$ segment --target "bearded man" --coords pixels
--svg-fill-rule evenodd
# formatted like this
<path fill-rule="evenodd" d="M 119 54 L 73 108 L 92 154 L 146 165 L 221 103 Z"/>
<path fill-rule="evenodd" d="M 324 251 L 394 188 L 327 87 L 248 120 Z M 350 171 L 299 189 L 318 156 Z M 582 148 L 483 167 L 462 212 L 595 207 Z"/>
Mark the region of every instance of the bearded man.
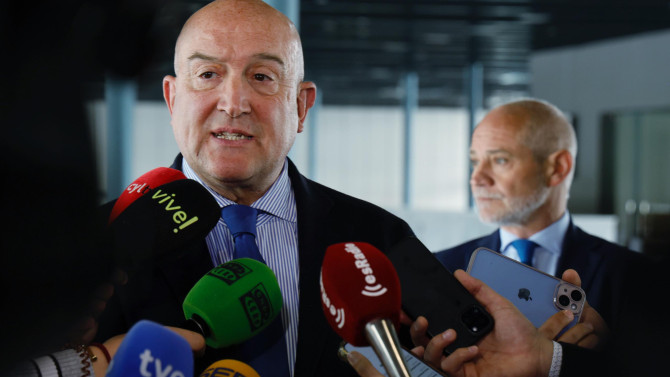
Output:
<path fill-rule="evenodd" d="M 626 285 L 621 277 L 634 268 L 637 272 L 646 261 L 642 255 L 585 232 L 574 224 L 567 208 L 570 187 L 574 175 L 577 146 L 574 128 L 560 110 L 548 102 L 536 99 L 523 99 L 501 105 L 490 111 L 476 127 L 472 136 L 470 154 L 472 169 L 470 184 L 479 217 L 482 222 L 497 224 L 500 228 L 491 234 L 439 252 L 435 255 L 449 270 L 466 269 L 472 252 L 479 247 L 487 247 L 542 271 L 560 278 L 565 269 L 573 269 L 578 272 L 589 303 L 601 314 L 610 327 L 614 327 L 624 299 Z M 532 245 L 530 253 L 518 246 L 520 242 Z"/>

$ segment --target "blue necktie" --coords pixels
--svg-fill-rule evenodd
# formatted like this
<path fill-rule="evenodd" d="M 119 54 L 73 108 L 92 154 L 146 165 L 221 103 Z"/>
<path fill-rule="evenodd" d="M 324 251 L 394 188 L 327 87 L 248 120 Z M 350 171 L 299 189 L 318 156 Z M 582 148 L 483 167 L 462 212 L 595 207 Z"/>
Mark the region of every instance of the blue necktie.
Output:
<path fill-rule="evenodd" d="M 251 258 L 265 263 L 260 253 L 255 240 L 256 236 L 256 228 L 257 210 L 251 207 L 244 205 L 228 205 L 221 210 L 222 217 L 233 236 L 235 246 L 233 256 L 234 259 L 243 258 Z"/>
<path fill-rule="evenodd" d="M 528 265 L 532 265 L 532 261 L 534 249 L 538 246 L 535 242 L 525 239 L 517 239 L 511 243 L 517 251 L 519 255 L 521 262 Z"/>
<path fill-rule="evenodd" d="M 238 349 L 240 361 L 248 363 L 260 376 L 290 376 L 288 365 L 288 358 L 283 326 L 279 314 L 270 325 L 257 335 L 240 345 Z M 265 262 L 260 253 L 255 240 L 256 236 L 256 226 L 257 210 L 246 205 L 229 205 L 221 209 L 222 218 L 230 230 L 235 242 L 233 258 L 250 258 Z"/>

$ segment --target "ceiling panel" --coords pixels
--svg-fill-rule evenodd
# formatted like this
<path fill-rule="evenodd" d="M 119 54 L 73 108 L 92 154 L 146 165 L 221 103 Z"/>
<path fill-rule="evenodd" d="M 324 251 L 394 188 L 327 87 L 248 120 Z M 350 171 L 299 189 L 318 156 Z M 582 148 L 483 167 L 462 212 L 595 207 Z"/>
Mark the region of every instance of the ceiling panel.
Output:
<path fill-rule="evenodd" d="M 403 79 L 408 71 L 418 74 L 420 104 L 424 106 L 467 106 L 466 74 L 473 63 L 480 64 L 483 72 L 483 92 L 485 97 L 525 95 L 529 87 L 528 58 L 533 51 L 582 43 L 655 30 L 670 28 L 670 1 L 609 0 L 605 1 L 571 0 L 463 1 L 383 0 L 300 0 L 300 28 L 306 64 L 306 78 L 315 81 L 325 104 L 392 105 L 401 104 L 404 98 Z M 157 41 L 153 59 L 140 78 L 140 99 L 162 99 L 160 79 L 172 71 L 172 45 L 181 24 L 190 14 L 208 1 L 199 0 L 171 1 L 157 13 L 152 32 Z"/>

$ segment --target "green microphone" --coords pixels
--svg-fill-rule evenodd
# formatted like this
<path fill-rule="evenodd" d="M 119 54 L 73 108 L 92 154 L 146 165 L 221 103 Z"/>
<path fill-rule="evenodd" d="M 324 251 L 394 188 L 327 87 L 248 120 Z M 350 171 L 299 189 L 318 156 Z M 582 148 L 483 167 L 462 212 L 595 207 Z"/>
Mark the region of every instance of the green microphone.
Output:
<path fill-rule="evenodd" d="M 205 337 L 207 345 L 214 348 L 221 348 L 240 343 L 252 337 L 267 327 L 279 313 L 283 304 L 281 292 L 274 272 L 262 262 L 248 258 L 239 258 L 220 265 L 212 269 L 195 284 L 186 297 L 183 303 L 183 309 L 187 322 L 185 326 L 200 333 Z"/>

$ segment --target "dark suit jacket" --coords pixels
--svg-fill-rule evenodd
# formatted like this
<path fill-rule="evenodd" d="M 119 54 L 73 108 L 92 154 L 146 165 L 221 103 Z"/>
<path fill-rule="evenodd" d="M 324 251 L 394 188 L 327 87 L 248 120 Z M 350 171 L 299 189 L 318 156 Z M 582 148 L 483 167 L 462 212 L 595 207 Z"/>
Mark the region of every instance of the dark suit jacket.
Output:
<path fill-rule="evenodd" d="M 667 363 L 668 337 L 670 337 L 670 323 L 667 319 L 666 311 L 661 308 L 670 287 L 670 274 L 667 273 L 670 268 L 670 256 L 658 256 L 638 275 L 629 275 L 625 277 L 632 293 L 623 305 L 619 316 L 621 325 L 611 332 L 609 340 L 603 349 L 597 351 L 589 350 L 572 345 L 563 344 L 563 356 L 560 376 L 608 376 L 627 377 L 667 375 Z"/>
<path fill-rule="evenodd" d="M 637 273 L 647 264 L 647 259 L 643 255 L 589 234 L 573 224 L 571 219 L 564 241 L 562 253 L 557 266 L 557 278 L 568 268 L 574 269 L 579 273 L 589 304 L 596 309 L 611 327 L 615 326 L 618 320 L 618 314 L 622 308 L 623 298 L 629 291 L 625 277 L 627 273 Z M 501 242 L 498 230 L 486 236 L 472 240 L 452 248 L 437 252 L 436 257 L 450 270 L 462 269 L 466 271 L 472 251 L 480 247 L 485 247 L 496 251 L 500 251 Z"/>
<path fill-rule="evenodd" d="M 413 232 L 405 221 L 374 205 L 338 192 L 308 179 L 301 175 L 289 159 L 288 173 L 295 195 L 298 221 L 299 283 L 300 294 L 298 340 L 295 376 L 356 376 L 354 369 L 337 357 L 337 351 L 341 340 L 327 323 L 321 305 L 319 279 L 321 264 L 326 248 L 335 243 L 361 241 L 370 243 L 383 251 Z M 183 321 L 182 302 L 193 285 L 213 267 L 204 239 L 194 243 L 176 260 L 165 260 L 147 264 L 142 271 L 131 276 L 125 286 L 119 287 L 101 318 L 97 341 L 103 341 L 115 335 L 127 332 L 134 323 L 141 319 L 149 319 L 165 325 L 179 326 Z M 208 349 L 204 359 L 196 359 L 196 375 L 213 362 L 230 356 L 223 350 Z M 181 169 L 182 156 L 178 155 L 172 167 Z"/>

